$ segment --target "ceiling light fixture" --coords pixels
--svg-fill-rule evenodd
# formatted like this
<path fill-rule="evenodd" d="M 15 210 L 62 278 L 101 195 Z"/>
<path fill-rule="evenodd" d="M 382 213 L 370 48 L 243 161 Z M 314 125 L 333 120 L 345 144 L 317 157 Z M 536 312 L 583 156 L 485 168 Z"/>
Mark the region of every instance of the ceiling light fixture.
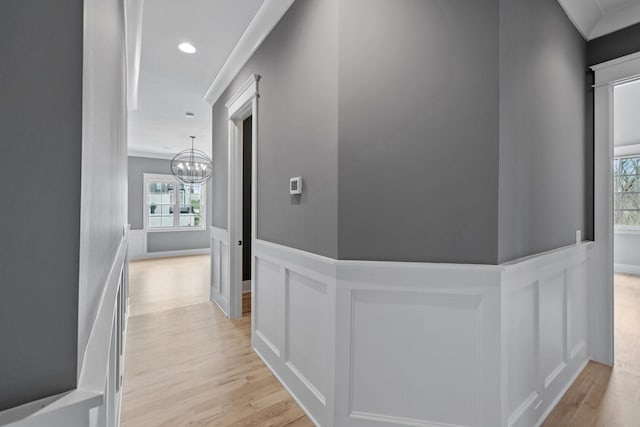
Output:
<path fill-rule="evenodd" d="M 186 118 L 193 119 L 195 116 L 195 114 L 191 112 L 186 112 L 185 114 Z"/>
<path fill-rule="evenodd" d="M 186 42 L 184 42 L 180 44 L 179 43 L 178 47 L 181 51 L 188 54 L 192 54 L 196 52 L 196 48 L 191 44 Z"/>
<path fill-rule="evenodd" d="M 182 183 L 187 184 L 205 183 L 212 178 L 212 160 L 203 152 L 194 148 L 194 142 L 195 136 L 191 136 L 191 148 L 178 152 L 171 161 L 171 171 L 175 178 Z"/>

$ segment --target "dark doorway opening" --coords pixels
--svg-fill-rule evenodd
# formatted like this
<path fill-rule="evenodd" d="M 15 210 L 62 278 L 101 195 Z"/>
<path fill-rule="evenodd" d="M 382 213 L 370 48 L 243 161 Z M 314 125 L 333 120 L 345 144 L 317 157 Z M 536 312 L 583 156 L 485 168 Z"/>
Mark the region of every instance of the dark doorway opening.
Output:
<path fill-rule="evenodd" d="M 251 308 L 250 300 L 251 280 L 251 249 L 251 226 L 252 204 L 252 116 L 250 116 L 243 121 L 242 156 L 242 161 L 243 169 L 242 174 L 243 178 L 242 211 L 242 234 L 243 238 L 242 259 L 243 301 L 243 313 L 250 312 Z"/>

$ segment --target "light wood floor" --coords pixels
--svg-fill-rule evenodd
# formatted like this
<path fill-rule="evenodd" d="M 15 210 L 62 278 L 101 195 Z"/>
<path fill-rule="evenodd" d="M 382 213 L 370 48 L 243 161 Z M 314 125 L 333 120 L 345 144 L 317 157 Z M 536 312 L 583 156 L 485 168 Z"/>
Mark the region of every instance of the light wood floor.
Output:
<path fill-rule="evenodd" d="M 121 421 L 123 427 L 172 426 L 276 426 L 299 427 L 313 425 L 287 392 L 252 350 L 250 344 L 250 312 L 240 319 L 231 322 L 208 300 L 209 256 L 194 256 L 157 260 L 138 261 L 130 263 L 130 301 L 131 317 L 129 318 Z M 243 300 L 250 304 L 250 294 L 245 294 Z"/>
<path fill-rule="evenodd" d="M 243 293 L 243 302 L 242 300 L 243 308 L 243 315 L 249 314 L 250 316 L 251 310 L 251 292 L 247 292 Z"/>
<path fill-rule="evenodd" d="M 209 257 L 205 255 L 158 260 L 135 261 L 130 264 L 130 293 L 131 315 L 128 326 L 122 417 L 122 427 L 171 426 L 279 426 L 297 427 L 313 425 L 250 347 L 250 293 L 243 294 L 243 318 L 232 322 L 226 319 L 219 309 L 208 301 Z M 588 365 L 544 423 L 543 427 L 640 427 L 640 276 L 616 275 L 615 294 L 616 303 L 615 322 L 616 366 L 612 368 L 593 362 Z"/>
<path fill-rule="evenodd" d="M 210 255 L 205 255 L 191 256 L 134 261 L 130 262 L 129 272 L 130 282 L 130 316 L 134 316 L 202 303 L 209 302 Z"/>
<path fill-rule="evenodd" d="M 574 427 L 640 427 L 640 276 L 615 275 L 615 364 L 613 368 L 593 362 L 590 362 L 544 423 L 543 427 L 569 426 Z"/>

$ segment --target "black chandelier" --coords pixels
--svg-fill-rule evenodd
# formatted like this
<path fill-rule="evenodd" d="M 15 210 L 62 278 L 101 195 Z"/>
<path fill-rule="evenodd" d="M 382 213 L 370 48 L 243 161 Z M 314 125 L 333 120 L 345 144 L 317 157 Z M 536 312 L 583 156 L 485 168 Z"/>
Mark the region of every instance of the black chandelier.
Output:
<path fill-rule="evenodd" d="M 212 165 L 212 160 L 203 152 L 194 148 L 194 142 L 195 136 L 191 136 L 191 149 L 181 151 L 175 155 L 171 161 L 171 169 L 172 173 L 178 181 L 184 184 L 189 184 L 204 183 L 210 180 L 213 172 Z"/>

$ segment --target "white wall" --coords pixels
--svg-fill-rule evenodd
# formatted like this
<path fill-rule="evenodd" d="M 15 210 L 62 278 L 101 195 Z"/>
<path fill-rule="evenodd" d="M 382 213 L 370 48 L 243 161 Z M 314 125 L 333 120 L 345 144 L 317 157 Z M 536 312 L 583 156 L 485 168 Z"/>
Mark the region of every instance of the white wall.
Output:
<path fill-rule="evenodd" d="M 120 0 L 85 0 L 84 5 L 83 72 L 82 137 L 82 183 L 80 221 L 78 340 L 79 373 L 87 344 L 113 260 L 116 256 L 126 223 L 127 193 L 126 78 L 124 13 L 124 3 Z"/>
<path fill-rule="evenodd" d="M 640 124 L 638 120 L 640 108 L 640 79 L 630 83 L 614 86 L 614 156 L 621 156 L 640 155 Z M 614 235 L 614 267 L 616 272 L 635 274 L 640 274 L 640 230 L 632 230 L 616 228 Z"/>
<path fill-rule="evenodd" d="M 640 275 L 640 231 L 622 230 L 616 230 L 614 234 L 614 267 L 616 272 Z"/>
<path fill-rule="evenodd" d="M 616 86 L 614 89 L 614 143 L 615 147 L 632 145 L 640 143 L 640 124 L 638 120 L 638 113 L 640 110 L 640 79 L 632 82 Z"/>

